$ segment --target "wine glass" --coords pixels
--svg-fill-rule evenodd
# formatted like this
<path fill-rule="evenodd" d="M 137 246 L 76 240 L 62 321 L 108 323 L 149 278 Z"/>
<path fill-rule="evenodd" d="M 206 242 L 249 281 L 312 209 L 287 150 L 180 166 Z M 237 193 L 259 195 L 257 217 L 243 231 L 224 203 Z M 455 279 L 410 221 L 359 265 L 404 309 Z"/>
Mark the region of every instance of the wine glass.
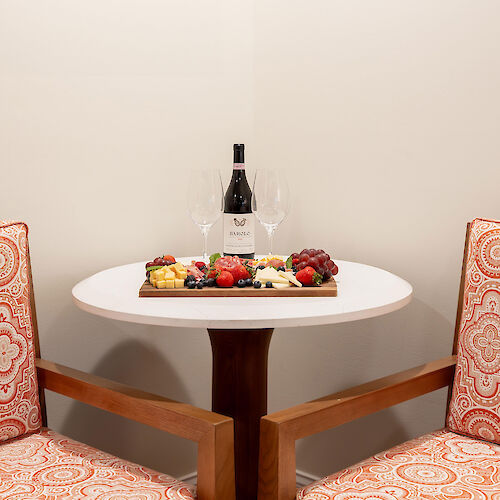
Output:
<path fill-rule="evenodd" d="M 211 227 L 217 221 L 221 215 L 223 207 L 223 189 L 219 170 L 215 169 L 195 169 L 190 172 L 188 184 L 189 188 L 188 207 L 189 212 L 192 219 L 199 227 L 204 239 L 203 248 L 203 260 L 208 261 L 207 244 L 208 234 Z"/>
<path fill-rule="evenodd" d="M 252 209 L 260 223 L 264 226 L 268 235 L 269 244 L 268 245 L 270 256 L 273 252 L 273 236 L 276 229 L 286 216 L 289 209 L 289 190 L 285 172 L 278 169 L 257 169 L 255 176 L 252 197 Z"/>

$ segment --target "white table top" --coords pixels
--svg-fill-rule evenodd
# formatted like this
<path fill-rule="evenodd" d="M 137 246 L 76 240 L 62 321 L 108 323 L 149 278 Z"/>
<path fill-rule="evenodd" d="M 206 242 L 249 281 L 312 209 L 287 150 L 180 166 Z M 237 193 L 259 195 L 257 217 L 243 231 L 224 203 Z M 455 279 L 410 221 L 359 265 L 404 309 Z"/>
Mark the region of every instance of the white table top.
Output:
<path fill-rule="evenodd" d="M 223 328 L 268 328 L 319 325 L 345 322 L 379 316 L 399 309 L 410 302 L 412 294 L 412 285 L 395 275 L 376 267 L 345 261 L 336 261 L 340 272 L 335 278 L 338 283 L 338 297 L 286 297 L 266 298 L 252 297 L 246 298 L 234 297 L 228 298 L 212 297 L 138 298 L 138 291 L 145 278 L 145 262 L 136 263 L 112 268 L 98 273 L 80 282 L 73 288 L 72 293 L 75 304 L 85 311 L 108 318 L 144 324 L 184 327 Z M 188 264 L 199 256 L 177 259 Z"/>

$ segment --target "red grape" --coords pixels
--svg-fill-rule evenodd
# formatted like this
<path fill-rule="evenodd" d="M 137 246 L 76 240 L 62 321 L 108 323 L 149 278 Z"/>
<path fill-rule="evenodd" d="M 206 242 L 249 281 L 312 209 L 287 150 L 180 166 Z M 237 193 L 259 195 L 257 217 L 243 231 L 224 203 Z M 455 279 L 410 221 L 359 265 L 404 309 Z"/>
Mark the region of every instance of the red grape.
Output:
<path fill-rule="evenodd" d="M 145 268 L 151 267 L 155 265 L 154 262 L 150 261 L 152 262 L 148 262 L 145 267 L 147 267 Z"/>
<path fill-rule="evenodd" d="M 305 268 L 306 266 L 307 268 L 307 263 L 305 262 L 299 262 L 296 267 L 298 271 L 299 271 Z"/>
<path fill-rule="evenodd" d="M 334 266 L 335 264 L 332 262 L 334 261 L 328 260 L 326 264 L 329 269 L 331 270 Z"/>
<path fill-rule="evenodd" d="M 336 275 L 338 272 L 338 266 L 336 265 L 335 264 L 331 271 L 332 275 Z"/>
<path fill-rule="evenodd" d="M 158 258 L 155 258 L 153 262 L 155 266 L 157 266 L 164 265 L 162 264 L 163 260 L 161 257 L 160 257 L 156 257 Z"/>
<path fill-rule="evenodd" d="M 312 267 L 313 267 L 316 271 L 319 265 L 319 261 L 317 257 L 313 256 L 314 257 L 309 258 L 308 265 Z"/>
<path fill-rule="evenodd" d="M 326 254 L 324 252 L 317 255 L 316 256 L 316 257 L 321 264 L 325 263 L 328 260 Z"/>

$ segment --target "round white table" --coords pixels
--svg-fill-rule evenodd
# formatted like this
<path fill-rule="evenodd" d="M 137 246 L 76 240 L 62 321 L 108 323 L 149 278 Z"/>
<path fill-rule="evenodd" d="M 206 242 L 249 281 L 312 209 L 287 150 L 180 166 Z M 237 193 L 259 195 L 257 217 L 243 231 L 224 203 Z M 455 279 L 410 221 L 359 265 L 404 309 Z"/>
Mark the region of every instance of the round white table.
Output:
<path fill-rule="evenodd" d="M 410 302 L 413 289 L 408 282 L 384 270 L 367 265 L 345 261 L 336 261 L 340 272 L 335 278 L 338 284 L 338 297 L 271 298 L 267 297 L 229 298 L 212 297 L 138 298 L 138 291 L 145 278 L 145 261 L 113 268 L 98 273 L 78 283 L 71 291 L 75 304 L 85 311 L 108 318 L 136 323 L 169 326 L 207 328 L 210 336 L 213 360 L 212 387 L 212 411 L 233 417 L 235 421 L 235 460 L 237 500 L 255 500 L 257 496 L 259 426 L 260 418 L 267 413 L 267 382 L 268 348 L 274 328 L 331 324 L 374 317 L 397 310 Z M 178 260 L 186 264 L 200 257 L 186 257 Z"/>

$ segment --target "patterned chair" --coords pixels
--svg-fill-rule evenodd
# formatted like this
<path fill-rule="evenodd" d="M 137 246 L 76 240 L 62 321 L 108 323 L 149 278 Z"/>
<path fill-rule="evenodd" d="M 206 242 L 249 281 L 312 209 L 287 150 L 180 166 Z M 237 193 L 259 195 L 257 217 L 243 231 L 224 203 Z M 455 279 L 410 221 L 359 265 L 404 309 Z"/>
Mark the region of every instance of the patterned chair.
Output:
<path fill-rule="evenodd" d="M 108 500 L 141 500 L 160 499 L 183 500 L 211 500 L 234 499 L 233 422 L 230 418 L 138 390 L 63 366 L 40 359 L 27 236 L 27 226 L 22 223 L 0 222 L 0 499 L 21 500 L 91 499 Z M 198 489 L 171 477 L 120 459 L 61 435 L 45 427 L 44 389 L 51 390 L 97 407 L 158 428 L 198 443 Z"/>
<path fill-rule="evenodd" d="M 453 356 L 393 375 L 264 417 L 261 421 L 261 434 L 259 500 L 447 500 L 500 500 L 500 222 L 477 219 L 468 225 L 453 351 Z M 295 492 L 295 440 L 308 436 L 451 384 L 445 429 L 430 433 L 379 454 Z"/>

